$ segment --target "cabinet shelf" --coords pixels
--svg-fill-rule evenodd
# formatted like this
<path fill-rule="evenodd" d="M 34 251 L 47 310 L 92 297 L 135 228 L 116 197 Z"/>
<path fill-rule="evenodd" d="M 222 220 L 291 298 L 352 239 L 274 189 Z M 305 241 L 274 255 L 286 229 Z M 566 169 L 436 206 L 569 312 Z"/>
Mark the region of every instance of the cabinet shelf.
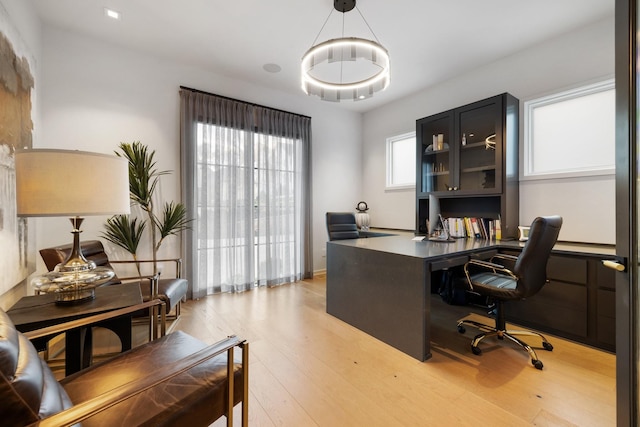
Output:
<path fill-rule="evenodd" d="M 438 209 L 444 217 L 462 217 L 501 218 L 503 238 L 516 237 L 519 218 L 518 205 L 519 201 L 518 176 L 518 115 L 519 101 L 508 93 L 499 95 L 416 120 L 416 234 L 426 234 L 426 222 Z M 448 143 L 443 150 L 426 151 L 436 137 Z M 491 147 L 487 148 L 486 138 L 490 134 Z M 433 209 L 433 204 L 440 206 Z"/>
<path fill-rule="evenodd" d="M 480 141 L 482 142 L 468 143 L 465 145 L 461 145 L 461 150 L 475 149 L 478 148 L 484 148 L 486 147 L 486 143 L 484 141 Z"/>
<path fill-rule="evenodd" d="M 485 165 L 487 166 L 482 166 L 470 168 L 465 168 L 460 171 L 463 173 L 479 172 L 490 171 L 495 171 L 496 169 L 496 165 Z"/>
<path fill-rule="evenodd" d="M 448 149 L 437 150 L 433 151 L 433 150 L 426 151 L 425 149 L 424 154 L 426 156 L 441 154 L 446 153 L 447 153 L 451 150 L 447 148 Z"/>

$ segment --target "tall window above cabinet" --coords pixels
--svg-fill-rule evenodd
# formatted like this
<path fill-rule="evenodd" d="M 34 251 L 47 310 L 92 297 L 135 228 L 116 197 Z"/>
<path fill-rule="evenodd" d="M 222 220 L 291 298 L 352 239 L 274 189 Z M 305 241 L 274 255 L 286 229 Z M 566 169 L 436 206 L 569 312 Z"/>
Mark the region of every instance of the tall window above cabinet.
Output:
<path fill-rule="evenodd" d="M 517 236 L 518 214 L 518 99 L 506 93 L 417 120 L 416 125 L 416 184 L 416 234 L 426 234 L 429 215 L 429 200 L 437 202 L 442 217 L 476 217 L 492 219 L 500 219 L 503 239 Z"/>

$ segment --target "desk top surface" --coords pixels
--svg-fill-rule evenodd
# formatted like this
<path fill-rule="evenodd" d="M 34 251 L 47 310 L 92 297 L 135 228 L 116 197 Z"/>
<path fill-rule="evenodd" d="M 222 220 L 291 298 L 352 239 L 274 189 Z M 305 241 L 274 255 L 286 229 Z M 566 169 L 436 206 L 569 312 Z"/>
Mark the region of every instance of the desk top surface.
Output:
<path fill-rule="evenodd" d="M 86 317 L 97 314 L 131 306 L 142 303 L 142 298 L 139 284 L 125 284 L 100 287 L 95 289 L 95 299 L 72 305 L 56 305 L 54 293 L 22 297 L 16 304 L 9 309 L 7 313 L 17 328 L 23 332 Z"/>
<path fill-rule="evenodd" d="M 435 259 L 452 255 L 477 252 L 483 249 L 522 249 L 526 242 L 514 241 L 492 241 L 480 239 L 456 239 L 452 242 L 437 242 L 426 240 L 419 241 L 413 240 L 413 235 L 401 235 L 332 241 L 328 244 L 343 245 L 413 257 Z M 554 247 L 553 253 L 562 253 L 576 255 L 615 256 L 615 247 L 611 245 L 597 245 L 559 242 Z"/>

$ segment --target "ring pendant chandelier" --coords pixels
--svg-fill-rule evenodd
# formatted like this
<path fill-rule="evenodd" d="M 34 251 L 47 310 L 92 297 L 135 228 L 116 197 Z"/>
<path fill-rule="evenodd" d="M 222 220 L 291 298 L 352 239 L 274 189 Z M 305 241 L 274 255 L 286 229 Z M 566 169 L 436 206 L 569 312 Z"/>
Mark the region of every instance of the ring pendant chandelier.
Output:
<path fill-rule="evenodd" d="M 331 11 L 312 46 L 303 56 L 301 66 L 301 81 L 303 91 L 309 95 L 317 96 L 324 100 L 338 102 L 344 100 L 361 100 L 371 97 L 375 93 L 385 89 L 390 84 L 390 63 L 388 51 L 381 45 L 362 14 L 356 6 L 356 0 L 334 0 L 334 9 L 343 13 L 343 32 L 342 37 L 328 40 L 321 43 L 315 44 L 331 16 Z M 357 37 L 344 37 L 344 14 L 356 8 L 364 22 L 376 41 L 369 40 Z"/>

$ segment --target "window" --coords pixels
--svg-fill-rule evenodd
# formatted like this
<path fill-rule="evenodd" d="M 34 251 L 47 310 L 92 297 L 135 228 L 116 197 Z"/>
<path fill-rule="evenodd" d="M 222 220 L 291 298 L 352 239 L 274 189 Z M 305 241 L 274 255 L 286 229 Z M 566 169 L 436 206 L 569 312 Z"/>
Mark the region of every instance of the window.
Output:
<path fill-rule="evenodd" d="M 613 79 L 524 102 L 525 117 L 524 154 L 524 167 L 522 179 L 531 179 L 610 174 L 615 172 L 615 93 Z"/>
<path fill-rule="evenodd" d="M 181 145 L 183 152 L 184 193 L 185 205 L 194 220 L 191 233 L 187 233 L 185 245 L 188 259 L 194 260 L 186 269 L 194 299 L 216 292 L 237 292 L 251 289 L 257 286 L 271 286 L 295 281 L 309 276 L 312 269 L 310 253 L 311 214 L 310 191 L 310 118 L 193 90 L 182 88 L 180 93 L 183 118 Z"/>
<path fill-rule="evenodd" d="M 415 132 L 411 132 L 405 134 L 387 138 L 386 149 L 387 150 L 386 157 L 387 162 L 386 169 L 386 189 L 402 189 L 415 187 L 415 182 L 416 174 L 415 170 L 416 164 L 416 141 Z"/>

